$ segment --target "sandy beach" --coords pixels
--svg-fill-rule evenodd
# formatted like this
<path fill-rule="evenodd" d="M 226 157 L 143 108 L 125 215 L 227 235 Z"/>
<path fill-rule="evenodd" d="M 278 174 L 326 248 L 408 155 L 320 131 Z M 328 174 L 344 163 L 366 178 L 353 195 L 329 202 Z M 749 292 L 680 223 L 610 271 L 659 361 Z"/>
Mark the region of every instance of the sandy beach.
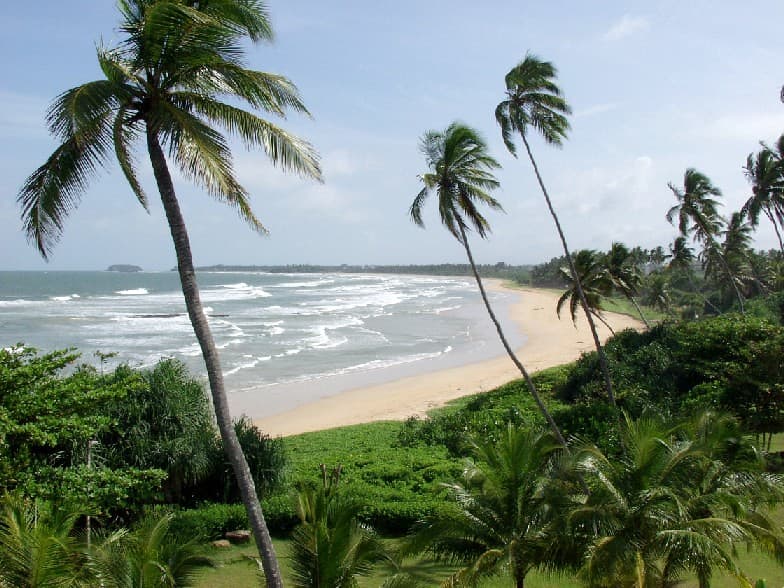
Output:
<path fill-rule="evenodd" d="M 274 436 L 283 436 L 353 424 L 383 420 L 403 420 L 411 416 L 424 416 L 430 410 L 462 396 L 490 390 L 521 376 L 507 356 L 503 355 L 493 359 L 404 378 L 378 385 L 353 389 L 329 396 L 276 415 L 254 420 L 265 433 Z M 502 289 L 519 295 L 510 310 L 513 319 L 527 337 L 527 342 L 516 352 L 526 367 L 531 372 L 572 361 L 585 351 L 593 349 L 593 343 L 587 323 L 582 315 L 575 326 L 568 316 L 568 310 L 559 321 L 555 311 L 558 294 L 552 291 L 526 288 L 508 288 L 499 280 L 486 280 L 487 289 Z M 625 315 L 604 313 L 605 320 L 617 331 L 628 328 L 641 328 L 641 322 Z M 602 340 L 606 339 L 610 333 L 603 325 L 598 324 Z"/>

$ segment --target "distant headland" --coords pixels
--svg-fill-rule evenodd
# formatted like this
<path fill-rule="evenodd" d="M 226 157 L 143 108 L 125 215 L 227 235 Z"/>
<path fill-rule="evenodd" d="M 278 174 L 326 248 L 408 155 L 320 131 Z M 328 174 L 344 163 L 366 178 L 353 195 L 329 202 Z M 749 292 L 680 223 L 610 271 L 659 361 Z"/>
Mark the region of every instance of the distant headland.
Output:
<path fill-rule="evenodd" d="M 473 275 L 469 264 L 448 264 L 393 265 L 322 265 L 302 264 L 280 265 L 226 265 L 222 264 L 196 267 L 196 271 L 209 272 L 253 272 L 276 273 L 380 273 L 432 275 L 467 276 Z M 494 264 L 478 264 L 477 268 L 482 276 L 513 279 L 530 271 L 531 265 L 516 266 L 501 262 Z M 177 271 L 176 267 L 171 271 Z"/>
<path fill-rule="evenodd" d="M 109 266 L 106 271 L 115 272 L 121 272 L 125 273 L 140 272 L 144 270 L 140 266 L 127 264 L 115 264 Z"/>

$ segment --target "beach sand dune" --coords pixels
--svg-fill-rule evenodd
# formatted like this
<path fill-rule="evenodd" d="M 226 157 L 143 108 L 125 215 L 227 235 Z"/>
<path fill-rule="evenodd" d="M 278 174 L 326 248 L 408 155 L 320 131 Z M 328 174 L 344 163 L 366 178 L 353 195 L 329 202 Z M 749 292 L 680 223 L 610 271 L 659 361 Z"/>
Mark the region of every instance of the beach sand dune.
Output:
<path fill-rule="evenodd" d="M 456 398 L 493 389 L 521 376 L 507 355 L 497 358 L 434 372 L 407 377 L 383 384 L 349 390 L 301 406 L 279 414 L 255 420 L 256 424 L 266 433 L 272 436 L 284 436 L 354 424 L 384 420 L 403 420 L 412 416 L 425 416 L 429 410 L 439 407 Z M 555 309 L 559 294 L 553 291 L 525 288 L 508 288 L 499 280 L 486 280 L 487 289 L 504 289 L 518 294 L 519 298 L 510 308 L 513 319 L 528 339 L 517 353 L 528 370 L 533 372 L 575 360 L 584 352 L 595 348 L 587 323 L 581 313 L 575 327 L 566 312 L 559 321 Z M 628 328 L 641 329 L 641 322 L 625 315 L 605 313 L 605 318 L 616 332 Z M 600 337 L 605 340 L 611 333 L 599 323 Z"/>

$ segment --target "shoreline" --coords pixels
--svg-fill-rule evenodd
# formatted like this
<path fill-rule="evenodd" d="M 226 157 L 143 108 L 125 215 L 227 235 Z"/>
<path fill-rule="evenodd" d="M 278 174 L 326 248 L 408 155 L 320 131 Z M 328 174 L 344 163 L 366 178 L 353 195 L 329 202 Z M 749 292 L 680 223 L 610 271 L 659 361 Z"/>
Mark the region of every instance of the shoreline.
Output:
<path fill-rule="evenodd" d="M 491 390 L 521 376 L 508 357 L 504 355 L 491 359 L 401 378 L 380 384 L 358 387 L 327 396 L 275 415 L 252 420 L 264 433 L 274 437 L 291 435 L 374 421 L 403 420 L 412 416 L 424 417 L 429 411 L 457 398 Z M 533 373 L 539 370 L 574 361 L 585 351 L 595 349 L 585 317 L 579 317 L 575 326 L 566 314 L 559 321 L 555 309 L 559 294 L 549 290 L 524 287 L 518 288 L 507 287 L 500 279 L 488 279 L 483 281 L 488 290 L 508 292 L 518 297 L 510 306 L 511 319 L 526 337 L 526 341 L 516 352 L 528 371 Z M 642 322 L 629 316 L 615 313 L 602 313 L 616 332 L 628 328 L 641 329 Z M 610 334 L 607 328 L 598 323 L 600 337 L 604 342 Z"/>

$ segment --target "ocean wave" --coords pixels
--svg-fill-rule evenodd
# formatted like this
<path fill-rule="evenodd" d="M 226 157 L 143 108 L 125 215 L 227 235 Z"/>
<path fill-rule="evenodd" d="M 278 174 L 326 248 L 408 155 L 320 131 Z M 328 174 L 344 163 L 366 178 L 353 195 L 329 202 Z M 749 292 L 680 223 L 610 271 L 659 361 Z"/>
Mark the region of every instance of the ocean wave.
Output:
<path fill-rule="evenodd" d="M 73 294 L 69 295 L 61 296 L 56 296 L 50 297 L 50 300 L 59 302 L 63 302 L 77 299 L 81 298 L 79 294 Z"/>
<path fill-rule="evenodd" d="M 131 289 L 115 291 L 115 293 L 124 296 L 137 296 L 146 295 L 150 292 L 145 288 L 141 288 Z"/>
<path fill-rule="evenodd" d="M 333 279 L 322 279 L 320 280 L 307 281 L 293 282 L 286 282 L 275 284 L 271 284 L 267 287 L 274 288 L 312 288 L 320 286 L 334 283 L 336 281 Z"/>
<path fill-rule="evenodd" d="M 0 307 L 12 307 L 19 306 L 40 305 L 45 303 L 42 301 L 36 301 L 24 299 L 16 299 L 14 300 L 10 300 L 0 301 Z"/>
<path fill-rule="evenodd" d="M 441 313 L 460 309 L 463 306 L 459 305 L 454 305 L 456 306 L 450 306 L 432 309 L 435 314 L 441 314 Z"/>

